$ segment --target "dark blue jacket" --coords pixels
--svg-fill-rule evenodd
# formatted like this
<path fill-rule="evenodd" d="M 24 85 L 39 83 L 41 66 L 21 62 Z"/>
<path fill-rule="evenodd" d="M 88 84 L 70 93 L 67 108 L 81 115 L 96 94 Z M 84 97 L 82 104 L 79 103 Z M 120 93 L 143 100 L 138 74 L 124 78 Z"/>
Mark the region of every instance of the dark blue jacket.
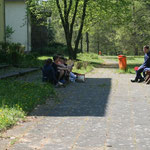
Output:
<path fill-rule="evenodd" d="M 44 65 L 44 67 L 42 69 L 43 77 L 43 81 L 47 81 L 53 83 L 51 84 L 56 84 L 57 82 L 56 75 L 55 77 L 55 72 L 52 66 L 50 65 Z"/>
<path fill-rule="evenodd" d="M 150 52 L 146 53 L 144 57 L 144 61 L 143 66 L 146 67 L 150 67 Z"/>

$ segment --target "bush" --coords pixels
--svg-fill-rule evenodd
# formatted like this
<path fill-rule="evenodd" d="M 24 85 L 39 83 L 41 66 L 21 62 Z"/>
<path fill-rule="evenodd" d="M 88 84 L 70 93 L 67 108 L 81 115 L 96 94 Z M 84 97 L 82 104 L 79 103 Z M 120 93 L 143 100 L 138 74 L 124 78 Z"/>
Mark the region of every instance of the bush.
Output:
<path fill-rule="evenodd" d="M 31 53 L 24 55 L 21 60 L 18 66 L 21 67 L 42 67 L 44 64 L 44 62 L 37 59 L 37 56 L 36 56 Z"/>
<path fill-rule="evenodd" d="M 0 58 L 2 58 L 1 61 L 1 63 L 6 63 L 14 65 L 18 64 L 20 60 L 24 54 L 24 48 L 26 48 L 19 43 L 9 43 L 5 42 L 7 43 L 0 43 L 0 44 L 2 48 L 2 50 L 0 50 Z"/>
<path fill-rule="evenodd" d="M 75 68 L 78 69 L 83 69 L 81 68 L 86 69 L 89 64 L 90 66 L 90 63 L 81 61 L 77 61 L 76 63 L 75 61 Z"/>
<path fill-rule="evenodd" d="M 24 48 L 26 48 L 19 43 L 1 43 L 2 49 L 1 51 L 0 49 L 0 63 L 6 63 L 14 66 L 21 67 L 38 67 L 43 65 L 43 63 L 36 58 L 40 55 L 37 52 L 29 53 L 26 54 L 24 51 Z"/>
<path fill-rule="evenodd" d="M 41 48 L 33 50 L 33 52 L 37 52 L 42 55 L 52 55 L 56 54 L 60 53 L 58 54 L 68 55 L 67 46 L 61 43 L 51 43 L 47 46 L 49 47 L 42 48 L 41 50 Z"/>

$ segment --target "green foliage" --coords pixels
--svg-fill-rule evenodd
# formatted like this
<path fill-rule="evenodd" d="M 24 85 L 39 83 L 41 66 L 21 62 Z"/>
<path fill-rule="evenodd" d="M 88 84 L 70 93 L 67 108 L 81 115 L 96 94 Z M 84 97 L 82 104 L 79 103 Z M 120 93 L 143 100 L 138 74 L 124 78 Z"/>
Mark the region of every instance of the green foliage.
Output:
<path fill-rule="evenodd" d="M 1 131 L 10 127 L 15 124 L 16 124 L 16 122 L 22 119 L 24 119 L 25 115 L 25 114 L 22 110 L 22 109 L 18 107 L 14 108 L 8 108 L 8 106 L 3 106 L 5 107 L 0 107 L 0 131 Z"/>
<path fill-rule="evenodd" d="M 91 71 L 94 67 L 100 67 L 100 63 L 101 64 L 104 62 L 101 57 L 100 58 L 97 54 L 91 53 L 80 53 L 77 55 L 77 59 L 80 61 L 76 61 L 75 64 L 74 69 L 73 67 L 73 72 L 82 73 L 84 74 Z"/>
<path fill-rule="evenodd" d="M 90 52 L 98 52 L 100 49 L 104 55 L 116 55 L 120 54 L 129 55 L 142 55 L 142 49 L 143 45 L 149 44 L 150 34 L 150 3 L 146 0 L 111 0 L 107 1 L 101 0 L 88 0 L 86 9 L 86 13 L 83 30 L 82 29 L 83 41 L 83 51 L 86 51 L 86 43 L 85 32 L 88 32 L 89 34 Z M 80 30 L 80 23 L 82 19 L 82 11 L 84 0 L 79 0 L 78 7 L 72 33 L 67 29 L 65 33 L 64 26 L 65 25 L 71 27 L 70 25 L 73 19 L 75 8 L 76 1 L 72 1 L 72 6 L 69 13 L 65 19 L 65 1 L 59 1 L 62 12 L 62 16 L 64 17 L 64 21 L 69 20 L 64 24 L 60 17 L 60 13 L 56 4 L 57 0 L 49 0 L 46 2 L 38 3 L 38 0 L 31 0 L 31 9 L 30 11 L 37 15 L 39 19 L 48 15 L 44 15 L 44 13 L 39 15 L 40 12 L 49 12 L 44 10 L 49 10 L 52 14 L 51 13 L 52 23 L 51 21 L 52 30 L 55 31 L 55 42 L 58 42 L 66 44 L 66 35 L 70 33 L 69 41 L 71 38 L 71 46 L 73 50 L 76 44 L 79 28 Z M 66 2 L 68 10 L 70 1 L 68 0 Z M 45 51 L 54 51 L 52 46 L 51 50 L 46 49 Z"/>
<path fill-rule="evenodd" d="M 102 54 L 113 55 L 121 54 L 130 55 L 141 55 L 142 53 L 142 47 L 147 44 L 149 44 L 150 32 L 149 33 L 150 27 L 149 25 L 150 21 L 149 17 L 150 15 L 150 7 L 148 4 L 147 6 L 147 1 L 141 0 L 136 0 L 132 1 L 130 0 L 127 6 L 128 6 L 125 12 L 123 13 L 120 14 L 120 9 L 118 9 L 119 14 L 118 12 L 119 17 L 122 14 L 121 18 L 125 18 L 120 22 L 121 21 L 115 21 L 114 15 L 111 15 L 111 17 L 100 21 L 102 22 L 98 24 L 96 24 L 91 28 L 90 32 L 91 36 L 90 38 L 91 46 L 90 44 L 91 51 L 95 51 L 95 49 L 103 51 L 102 52 Z M 121 9 L 125 9 L 124 7 Z M 122 1 L 118 1 L 121 2 L 122 4 Z"/>
<path fill-rule="evenodd" d="M 6 39 L 11 39 L 11 35 L 16 31 L 14 30 L 13 29 L 13 28 L 8 25 L 7 27 L 6 25 L 5 34 Z"/>
<path fill-rule="evenodd" d="M 94 53 L 79 53 L 77 56 L 78 59 L 84 61 L 86 61 L 92 63 L 97 63 L 102 64 L 104 61 L 100 58 L 101 57 Z"/>
<path fill-rule="evenodd" d="M 19 43 L 1 43 L 0 45 L 2 45 L 2 49 L 0 51 L 0 63 L 6 63 L 14 66 L 21 67 L 38 67 L 43 65 L 43 62 L 40 61 L 36 58 L 40 55 L 37 52 L 29 53 L 26 54 L 24 51 L 24 46 L 23 46 Z"/>
<path fill-rule="evenodd" d="M 48 43 L 50 44 L 46 47 L 42 49 L 41 48 L 33 50 L 33 52 L 37 52 L 42 55 L 53 55 L 57 54 L 68 55 L 67 46 L 61 43 Z"/>
<path fill-rule="evenodd" d="M 2 45 L 2 50 L 0 50 L 0 56 L 1 60 L 0 58 L 0 63 L 4 63 L 2 62 L 8 63 L 14 65 L 18 63 L 19 63 L 20 57 L 21 56 L 23 55 L 24 51 L 24 46 L 23 46 L 19 43 L 9 43 L 5 42 L 7 43 L 0 43 L 1 47 Z"/>
<path fill-rule="evenodd" d="M 127 58 L 127 69 L 125 71 L 123 70 L 118 69 L 117 72 L 120 73 L 128 73 L 135 74 L 135 72 L 134 67 L 138 66 L 139 67 L 142 63 L 143 65 L 144 60 L 144 56 L 129 56 L 125 57 Z M 111 59 L 117 62 L 118 62 L 118 60 L 117 56 L 108 56 L 104 58 L 109 59 Z"/>
<path fill-rule="evenodd" d="M 23 118 L 30 112 L 39 104 L 41 104 L 45 103 L 46 99 L 51 96 L 55 95 L 55 93 L 51 85 L 47 84 L 43 84 L 22 82 L 6 80 L 1 80 L 0 83 L 0 131 L 3 129 L 5 129 L 10 126 L 13 125 L 19 120 Z"/>
<path fill-rule="evenodd" d="M 31 54 L 33 53 L 31 53 L 27 54 L 23 55 L 23 56 L 20 60 L 20 61 L 17 66 L 20 67 L 42 67 L 44 63 L 43 61 L 39 61 L 37 58 L 38 55 L 35 55 L 35 53 Z"/>

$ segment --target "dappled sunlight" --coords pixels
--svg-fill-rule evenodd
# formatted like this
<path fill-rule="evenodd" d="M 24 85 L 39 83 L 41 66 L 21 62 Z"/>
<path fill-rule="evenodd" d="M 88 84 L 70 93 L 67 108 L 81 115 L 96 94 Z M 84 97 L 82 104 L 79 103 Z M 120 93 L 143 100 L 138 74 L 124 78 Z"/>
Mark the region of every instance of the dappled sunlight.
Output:
<path fill-rule="evenodd" d="M 52 56 L 40 56 L 36 59 L 41 60 L 46 60 L 50 58 L 52 58 Z"/>

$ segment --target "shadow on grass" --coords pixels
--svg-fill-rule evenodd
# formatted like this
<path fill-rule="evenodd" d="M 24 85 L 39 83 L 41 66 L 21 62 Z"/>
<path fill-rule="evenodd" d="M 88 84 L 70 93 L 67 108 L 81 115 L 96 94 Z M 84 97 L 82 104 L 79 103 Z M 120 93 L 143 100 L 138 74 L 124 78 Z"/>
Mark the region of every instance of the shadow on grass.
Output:
<path fill-rule="evenodd" d="M 111 68 L 109 69 L 113 68 L 111 69 L 116 68 L 117 69 L 118 68 L 118 64 L 103 64 L 99 66 L 101 67 L 99 68 Z"/>
<path fill-rule="evenodd" d="M 46 105 L 42 106 L 40 110 L 38 110 L 34 113 L 31 115 L 41 116 L 60 117 L 67 117 L 71 116 L 75 117 L 90 116 L 102 117 L 106 115 L 107 107 L 109 100 L 109 96 L 111 88 L 111 78 L 100 78 L 102 79 L 96 78 L 87 78 L 85 83 L 79 83 L 69 84 L 66 88 L 62 88 L 58 89 L 57 90 L 58 95 L 60 95 L 59 98 L 61 102 L 61 103 L 56 105 L 56 107 L 51 110 L 49 105 Z"/>
<path fill-rule="evenodd" d="M 95 62 L 90 62 L 91 65 L 96 68 L 101 68 L 101 65 L 103 64 Z"/>
<path fill-rule="evenodd" d="M 111 64 L 113 63 L 109 64 L 103 64 L 94 62 L 90 62 L 92 63 L 90 64 L 96 68 L 118 68 L 118 64 L 117 63 Z"/>

